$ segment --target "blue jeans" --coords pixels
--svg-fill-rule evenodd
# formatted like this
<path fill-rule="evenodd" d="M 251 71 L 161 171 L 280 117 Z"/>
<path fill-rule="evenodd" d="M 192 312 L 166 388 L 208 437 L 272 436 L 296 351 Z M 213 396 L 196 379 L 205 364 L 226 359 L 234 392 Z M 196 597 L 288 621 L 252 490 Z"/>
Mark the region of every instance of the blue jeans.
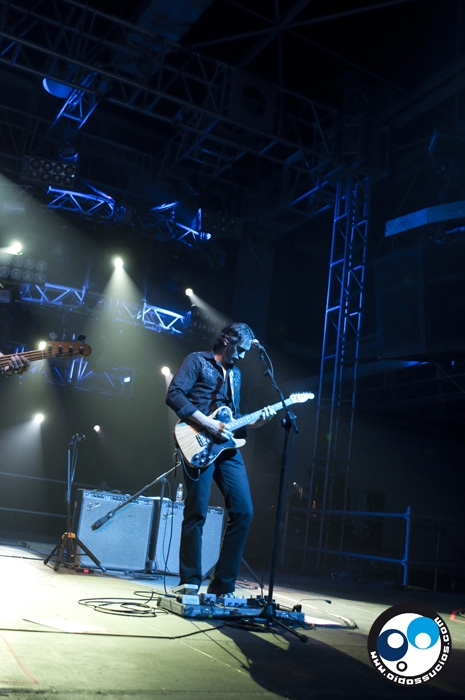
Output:
<path fill-rule="evenodd" d="M 224 498 L 228 518 L 221 546 L 219 558 L 215 566 L 209 587 L 210 592 L 221 594 L 234 591 L 248 532 L 253 514 L 253 506 L 247 474 L 240 451 L 228 449 L 221 453 L 208 468 L 201 470 L 186 468 L 187 475 L 185 479 L 186 491 L 184 514 L 181 533 L 180 556 L 180 584 L 189 583 L 200 586 L 202 579 L 201 561 L 203 528 L 208 510 L 212 481 L 215 481 Z"/>

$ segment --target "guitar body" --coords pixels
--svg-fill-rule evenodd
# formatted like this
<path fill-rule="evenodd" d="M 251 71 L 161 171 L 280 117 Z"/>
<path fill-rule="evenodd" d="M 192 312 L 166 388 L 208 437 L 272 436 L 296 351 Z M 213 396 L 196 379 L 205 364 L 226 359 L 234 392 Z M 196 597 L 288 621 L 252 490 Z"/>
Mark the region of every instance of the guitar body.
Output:
<path fill-rule="evenodd" d="M 222 441 L 216 438 L 206 430 L 202 430 L 195 424 L 179 421 L 174 428 L 175 441 L 189 465 L 196 468 L 206 468 L 215 460 L 222 451 L 229 449 L 239 449 L 245 445 L 246 440 L 233 438 L 226 441 Z M 220 407 L 212 413 L 211 417 L 228 425 L 230 432 L 234 431 L 256 421 L 260 418 L 261 410 L 234 419 L 230 407 Z M 274 404 L 270 407 L 276 411 L 294 403 L 301 403 L 314 398 L 314 394 L 310 392 L 292 394 L 288 399 Z"/>
<path fill-rule="evenodd" d="M 175 427 L 174 431 L 176 442 L 189 465 L 196 468 L 207 468 L 218 456 L 223 451 L 229 449 L 237 449 L 242 447 L 246 444 L 246 439 L 238 439 L 232 438 L 226 441 L 222 441 L 217 439 L 206 430 L 202 430 L 187 422 L 179 422 Z M 224 423 L 228 423 L 232 421 L 232 413 L 229 407 L 219 407 L 210 416 Z"/>

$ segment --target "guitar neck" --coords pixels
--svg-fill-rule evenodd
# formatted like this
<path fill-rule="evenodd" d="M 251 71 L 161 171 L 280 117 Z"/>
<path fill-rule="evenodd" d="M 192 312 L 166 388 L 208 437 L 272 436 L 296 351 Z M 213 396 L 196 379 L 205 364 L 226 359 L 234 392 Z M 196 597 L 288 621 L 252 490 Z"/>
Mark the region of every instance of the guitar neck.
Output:
<path fill-rule="evenodd" d="M 11 354 L 5 355 L 0 356 L 0 367 L 4 367 L 10 365 L 10 359 L 16 354 L 29 360 L 30 362 L 33 361 L 45 359 L 46 356 L 44 351 L 40 350 L 32 350 L 34 351 L 29 351 Z"/>
<path fill-rule="evenodd" d="M 233 431 L 241 427 L 243 427 L 258 420 L 261 415 L 263 408 L 252 413 L 233 420 L 228 423 L 228 429 Z M 275 412 L 283 408 L 283 402 L 278 402 L 270 406 Z M 290 397 L 284 401 L 285 406 L 291 405 L 295 401 Z"/>
<path fill-rule="evenodd" d="M 67 358 L 71 359 L 81 356 L 87 356 L 91 354 L 92 350 L 90 346 L 83 342 L 71 341 L 49 341 L 43 349 L 34 350 L 9 354 L 5 355 L 0 355 L 0 368 L 8 366 L 12 357 L 18 355 L 25 358 L 30 362 L 46 359 L 57 358 Z"/>

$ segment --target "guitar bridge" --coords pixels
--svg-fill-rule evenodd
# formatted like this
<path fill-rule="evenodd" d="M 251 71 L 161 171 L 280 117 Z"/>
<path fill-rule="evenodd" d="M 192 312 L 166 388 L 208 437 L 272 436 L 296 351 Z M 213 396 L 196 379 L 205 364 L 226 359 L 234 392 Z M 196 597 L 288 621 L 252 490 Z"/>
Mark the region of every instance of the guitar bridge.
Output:
<path fill-rule="evenodd" d="M 208 445 L 209 441 L 207 437 L 204 433 L 199 432 L 196 436 L 197 442 L 198 442 L 200 447 L 205 447 Z"/>

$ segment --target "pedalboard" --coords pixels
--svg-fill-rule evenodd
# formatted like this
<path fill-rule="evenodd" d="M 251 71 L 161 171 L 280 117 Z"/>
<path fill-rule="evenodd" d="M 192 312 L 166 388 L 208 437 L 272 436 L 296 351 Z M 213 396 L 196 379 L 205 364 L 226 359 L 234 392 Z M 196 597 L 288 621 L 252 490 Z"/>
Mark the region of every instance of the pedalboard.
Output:
<path fill-rule="evenodd" d="M 186 592 L 176 596 L 160 596 L 157 601 L 158 607 L 186 618 L 199 619 L 236 619 L 258 617 L 263 616 L 267 602 L 262 598 L 228 597 L 218 597 L 212 594 L 205 593 L 195 594 Z M 276 618 L 303 625 L 305 624 L 305 614 L 295 611 L 283 610 L 276 606 L 274 613 Z"/>

